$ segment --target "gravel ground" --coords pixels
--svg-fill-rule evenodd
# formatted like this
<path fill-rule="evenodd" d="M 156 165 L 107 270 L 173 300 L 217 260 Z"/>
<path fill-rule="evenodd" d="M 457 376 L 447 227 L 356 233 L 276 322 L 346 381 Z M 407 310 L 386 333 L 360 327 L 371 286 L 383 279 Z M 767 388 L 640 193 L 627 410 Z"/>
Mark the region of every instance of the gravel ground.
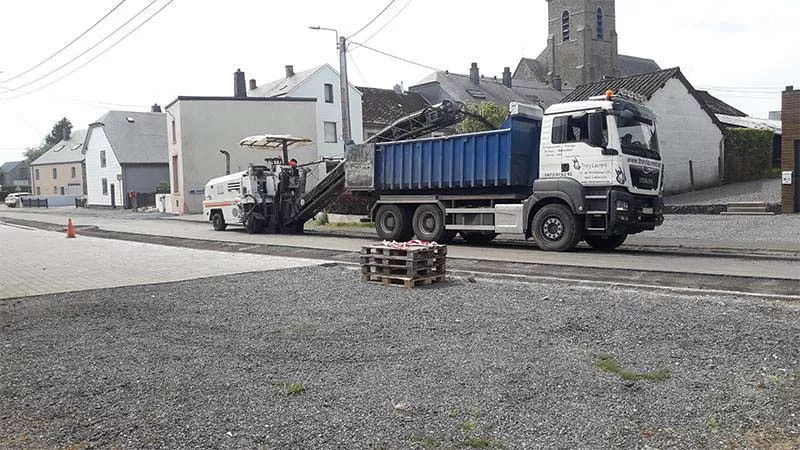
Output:
<path fill-rule="evenodd" d="M 263 448 L 606 448 L 791 447 L 800 445 L 800 363 L 798 306 L 773 301 L 702 295 L 693 296 L 568 284 L 459 280 L 417 290 L 359 284 L 357 272 L 341 266 L 223 277 L 170 284 L 36 297 L 0 303 L 0 448 L 160 447 Z M 607 373 L 596 366 L 603 356 L 616 358 L 625 373 L 605 358 Z"/>
<path fill-rule="evenodd" d="M 723 186 L 692 192 L 665 197 L 665 203 L 669 205 L 693 204 L 697 205 L 718 204 L 726 204 L 729 202 L 754 202 L 777 203 L 781 202 L 781 179 L 768 179 L 749 182 L 728 184 Z"/>

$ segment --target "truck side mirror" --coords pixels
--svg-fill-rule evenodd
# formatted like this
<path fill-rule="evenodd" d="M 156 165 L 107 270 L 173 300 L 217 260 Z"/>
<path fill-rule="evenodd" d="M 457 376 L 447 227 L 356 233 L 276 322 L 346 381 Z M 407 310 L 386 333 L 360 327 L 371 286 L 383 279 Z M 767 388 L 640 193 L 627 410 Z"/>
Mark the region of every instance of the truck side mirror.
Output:
<path fill-rule="evenodd" d="M 606 147 L 605 137 L 603 132 L 605 116 L 600 113 L 594 113 L 589 115 L 588 120 L 589 142 L 592 146 L 602 148 Z"/>

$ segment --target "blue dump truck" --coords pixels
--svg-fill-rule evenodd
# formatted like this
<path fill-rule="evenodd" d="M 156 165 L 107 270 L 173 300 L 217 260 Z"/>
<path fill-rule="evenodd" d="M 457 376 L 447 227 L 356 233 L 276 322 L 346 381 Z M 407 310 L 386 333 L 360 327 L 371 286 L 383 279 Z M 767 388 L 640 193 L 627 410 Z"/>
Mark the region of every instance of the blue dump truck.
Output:
<path fill-rule="evenodd" d="M 389 240 L 405 241 L 415 235 L 418 239 L 448 243 L 458 234 L 469 243 L 486 244 L 502 232 L 532 238 L 540 249 L 551 251 L 570 251 L 582 240 L 597 249 L 610 250 L 621 246 L 628 235 L 654 229 L 663 223 L 663 166 L 659 152 L 655 115 L 638 101 L 609 94 L 588 101 L 558 104 L 544 111 L 535 105 L 511 104 L 509 117 L 499 130 L 442 137 L 353 145 L 347 148 L 343 171 L 346 190 L 375 193 L 378 199 L 371 212 L 379 237 Z"/>

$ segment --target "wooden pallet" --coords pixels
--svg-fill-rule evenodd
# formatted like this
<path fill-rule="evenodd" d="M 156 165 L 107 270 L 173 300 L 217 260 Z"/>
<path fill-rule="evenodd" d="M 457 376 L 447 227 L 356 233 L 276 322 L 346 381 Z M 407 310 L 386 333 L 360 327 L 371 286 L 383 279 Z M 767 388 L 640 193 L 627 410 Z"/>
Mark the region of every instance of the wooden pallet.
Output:
<path fill-rule="evenodd" d="M 445 280 L 446 274 L 446 247 L 413 247 L 405 249 L 400 249 L 379 245 L 363 247 L 360 258 L 362 269 L 362 282 L 401 286 L 412 288 L 419 285 L 427 285 Z"/>
<path fill-rule="evenodd" d="M 398 286 L 408 288 L 412 288 L 421 285 L 428 285 L 439 282 L 446 280 L 444 274 L 427 277 L 419 277 L 417 278 L 401 276 L 386 276 L 379 274 L 362 274 L 362 282 L 378 284 L 390 286 Z"/>

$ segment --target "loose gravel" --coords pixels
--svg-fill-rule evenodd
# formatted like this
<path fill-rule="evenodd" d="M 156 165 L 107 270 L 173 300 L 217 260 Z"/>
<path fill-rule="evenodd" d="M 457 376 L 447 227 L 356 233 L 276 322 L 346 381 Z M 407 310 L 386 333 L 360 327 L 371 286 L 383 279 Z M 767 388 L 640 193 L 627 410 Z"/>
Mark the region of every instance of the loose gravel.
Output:
<path fill-rule="evenodd" d="M 767 179 L 748 182 L 734 183 L 712 188 L 665 197 L 665 205 L 697 205 L 726 204 L 730 202 L 752 202 L 781 203 L 781 179 Z"/>
<path fill-rule="evenodd" d="M 766 300 L 596 287 L 580 284 L 458 280 L 415 290 L 360 284 L 358 272 L 347 267 L 323 267 L 231 276 L 183 282 L 27 298 L 0 303 L 0 448 L 200 448 L 606 448 L 791 447 L 800 445 L 800 326 L 798 305 Z M 666 381 L 626 380 L 595 366 L 604 357 L 611 357 L 627 371 L 667 373 Z"/>

